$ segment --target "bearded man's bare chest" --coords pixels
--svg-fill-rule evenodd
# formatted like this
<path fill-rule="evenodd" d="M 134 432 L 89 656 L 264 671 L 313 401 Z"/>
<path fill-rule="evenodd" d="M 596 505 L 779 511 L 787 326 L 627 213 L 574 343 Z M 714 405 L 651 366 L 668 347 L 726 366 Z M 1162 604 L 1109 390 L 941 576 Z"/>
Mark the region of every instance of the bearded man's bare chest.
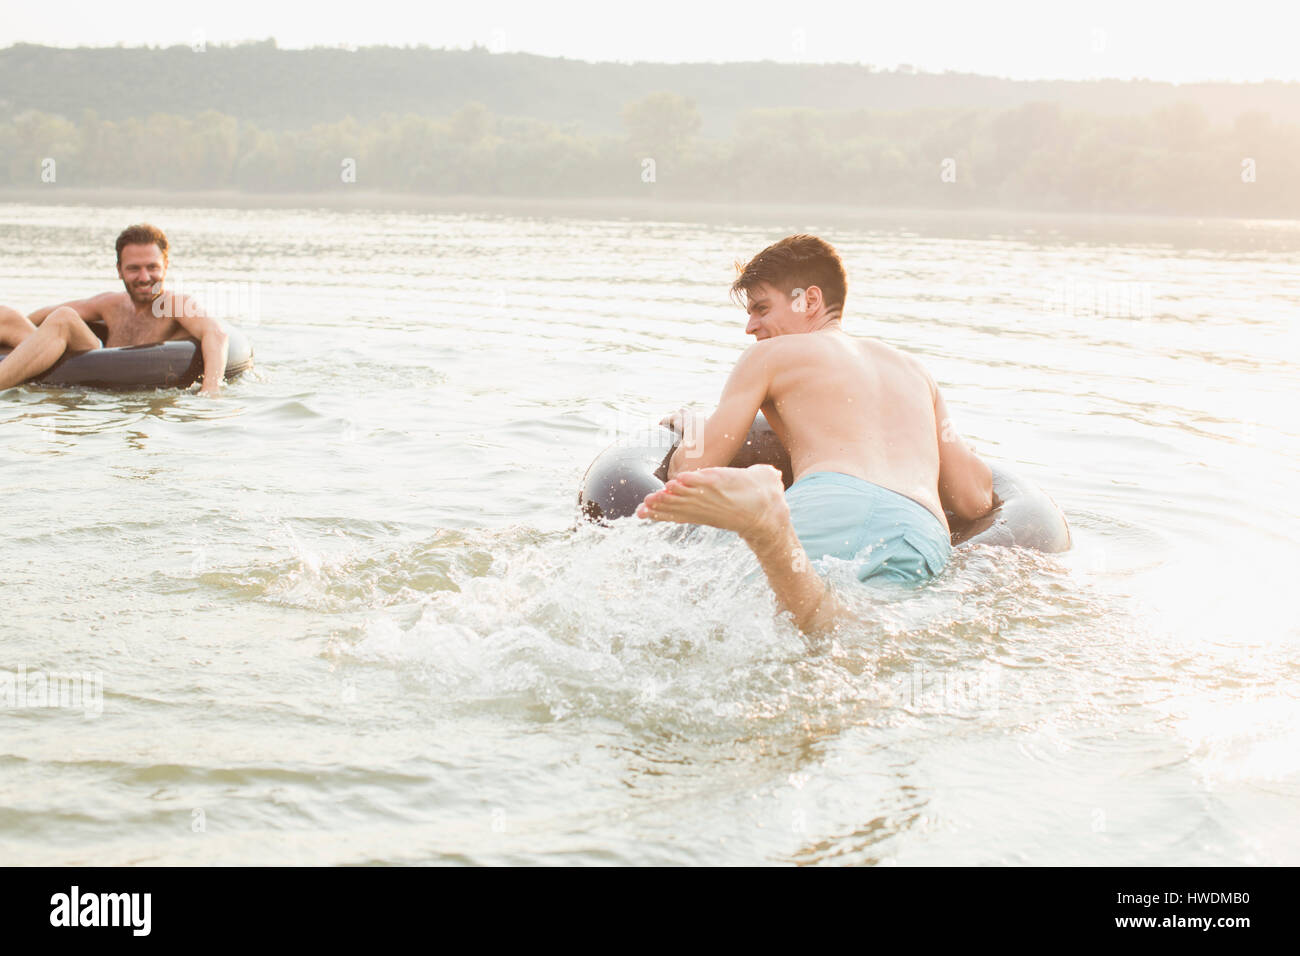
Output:
<path fill-rule="evenodd" d="M 143 317 L 133 312 L 125 315 L 119 314 L 106 317 L 106 324 L 108 331 L 106 347 L 125 347 L 156 344 L 167 340 L 188 338 L 188 333 L 170 317 Z"/>

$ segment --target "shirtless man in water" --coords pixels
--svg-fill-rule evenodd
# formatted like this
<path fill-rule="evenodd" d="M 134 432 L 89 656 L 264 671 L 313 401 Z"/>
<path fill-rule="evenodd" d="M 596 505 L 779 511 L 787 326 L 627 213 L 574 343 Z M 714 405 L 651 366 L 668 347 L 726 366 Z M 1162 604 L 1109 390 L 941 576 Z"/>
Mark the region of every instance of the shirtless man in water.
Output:
<path fill-rule="evenodd" d="M 163 283 L 168 265 L 168 242 L 162 231 L 148 224 L 130 226 L 117 237 L 117 271 L 126 289 L 38 310 L 26 318 L 12 308 L 0 306 L 0 347 L 14 350 L 0 362 L 0 389 L 11 387 L 45 372 L 67 351 L 90 351 L 102 345 L 87 323 L 101 320 L 107 328 L 106 348 L 153 344 L 169 340 L 193 338 L 199 340 L 204 362 L 202 394 L 216 395 L 224 378 L 228 352 L 228 337 L 218 321 L 204 314 L 196 301 L 187 295 L 164 292 Z"/>
<path fill-rule="evenodd" d="M 747 297 L 748 332 L 758 340 L 738 360 L 713 415 L 703 419 L 679 411 L 662 422 L 685 436 L 669 462 L 667 487 L 646 497 L 636 514 L 653 520 L 709 525 L 737 532 L 755 553 L 781 606 L 807 634 L 825 631 L 836 623 L 837 603 L 809 561 L 829 555 L 856 560 L 856 576 L 920 583 L 940 573 L 951 553 L 945 509 L 968 521 L 993 509 L 992 472 L 957 435 L 934 379 L 919 361 L 883 343 L 848 337 L 840 327 L 847 280 L 834 248 L 817 237 L 800 235 L 780 240 L 743 266 L 731 293 Z M 790 453 L 795 483 L 784 492 L 780 471 L 770 466 L 724 467 L 737 455 L 759 410 Z"/>

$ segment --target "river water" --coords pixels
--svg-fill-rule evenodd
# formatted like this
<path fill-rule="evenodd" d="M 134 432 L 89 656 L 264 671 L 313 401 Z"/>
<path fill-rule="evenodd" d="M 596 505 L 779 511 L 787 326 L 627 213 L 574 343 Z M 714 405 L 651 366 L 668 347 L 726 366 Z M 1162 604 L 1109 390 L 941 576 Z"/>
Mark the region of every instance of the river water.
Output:
<path fill-rule="evenodd" d="M 257 368 L 212 400 L 182 392 L 109 393 L 22 386 L 0 394 L 0 863 L 1146 864 L 1300 864 L 1300 627 L 1290 598 L 1298 561 L 1300 224 L 766 212 L 684 208 L 649 219 L 596 214 L 8 205 L 0 205 L 0 302 L 25 310 L 114 288 L 112 240 L 127 223 L 150 217 L 172 237 L 172 284 L 232 303 L 257 352 Z M 850 274 L 845 329 L 908 349 L 933 370 L 959 427 L 982 454 L 1038 481 L 1068 514 L 1076 547 L 1064 556 L 965 546 L 938 580 L 912 594 L 847 588 L 856 616 L 828 645 L 810 647 L 774 610 L 751 557 L 732 535 L 628 521 L 607 529 L 577 524 L 576 493 L 584 469 L 603 447 L 685 402 L 708 408 L 744 345 L 744 315 L 726 296 L 734 262 L 793 231 L 817 232 L 838 246 Z"/>

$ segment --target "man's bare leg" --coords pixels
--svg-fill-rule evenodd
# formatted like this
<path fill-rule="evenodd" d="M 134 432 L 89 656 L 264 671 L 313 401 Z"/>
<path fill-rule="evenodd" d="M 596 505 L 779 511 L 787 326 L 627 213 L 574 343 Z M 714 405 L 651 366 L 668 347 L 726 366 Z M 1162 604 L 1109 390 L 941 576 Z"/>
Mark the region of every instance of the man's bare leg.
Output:
<path fill-rule="evenodd" d="M 793 529 L 779 470 L 767 465 L 756 465 L 746 468 L 716 467 L 681 473 L 661 490 L 646 496 L 636 515 L 650 520 L 703 524 L 736 532 L 753 549 L 782 608 L 791 614 L 796 625 L 805 633 L 816 634 L 831 628 L 838 609 L 825 581 L 811 568 L 809 560 Z"/>
<path fill-rule="evenodd" d="M 14 349 L 31 334 L 36 331 L 37 327 L 21 313 L 14 309 L 4 306 L 0 306 L 0 348 Z"/>
<path fill-rule="evenodd" d="M 67 307 L 60 307 L 50 313 L 38 328 L 11 309 L 4 309 L 0 321 L 7 346 L 15 338 L 13 351 L 0 362 L 0 389 L 9 388 L 42 373 L 55 364 L 65 351 L 87 351 L 101 347 L 99 339 L 75 311 Z M 22 321 L 32 328 L 24 329 Z"/>

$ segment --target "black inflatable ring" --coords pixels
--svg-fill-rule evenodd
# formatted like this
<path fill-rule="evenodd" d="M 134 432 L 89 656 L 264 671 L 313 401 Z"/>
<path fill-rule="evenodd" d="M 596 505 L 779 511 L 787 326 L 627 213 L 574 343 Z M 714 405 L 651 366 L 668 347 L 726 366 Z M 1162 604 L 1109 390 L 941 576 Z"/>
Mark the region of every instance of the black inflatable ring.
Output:
<path fill-rule="evenodd" d="M 199 343 L 191 338 L 149 345 L 95 349 L 90 351 L 67 353 L 43 374 L 30 379 L 28 383 L 61 386 L 77 386 L 110 389 L 188 388 L 202 376 L 204 363 Z M 253 366 L 253 350 L 246 337 L 236 328 L 225 326 L 228 337 L 228 356 L 224 380 L 233 380 Z M 89 326 L 102 340 L 106 340 L 106 331 L 100 322 L 92 322 Z M 0 360 L 10 353 L 0 349 Z"/>
<path fill-rule="evenodd" d="M 948 512 L 952 544 L 975 543 L 1029 548 L 1049 553 L 1068 551 L 1071 542 L 1068 524 L 1063 514 L 1048 495 L 1031 482 L 993 464 L 994 509 L 984 517 L 964 523 Z M 627 442 L 617 442 L 597 457 L 585 475 L 579 497 L 579 509 L 587 519 L 601 523 L 633 515 L 645 496 L 665 486 L 668 459 L 676 445 L 677 435 L 665 428 L 651 429 Z M 734 468 L 767 463 L 781 470 L 786 488 L 794 482 L 789 454 L 760 414 L 739 453 L 731 463 Z"/>

